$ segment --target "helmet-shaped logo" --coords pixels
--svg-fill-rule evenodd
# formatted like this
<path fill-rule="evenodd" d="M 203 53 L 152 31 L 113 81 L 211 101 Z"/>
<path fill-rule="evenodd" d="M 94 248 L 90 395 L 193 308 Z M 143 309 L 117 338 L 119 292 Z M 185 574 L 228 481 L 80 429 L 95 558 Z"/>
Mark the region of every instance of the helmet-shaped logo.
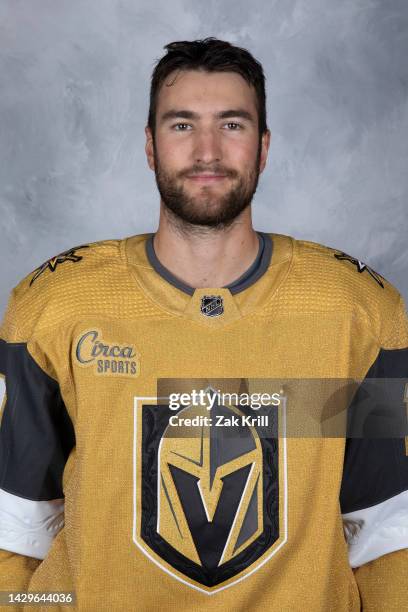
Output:
<path fill-rule="evenodd" d="M 174 427 L 169 426 L 163 434 L 159 450 L 158 533 L 177 551 L 207 571 L 214 571 L 238 555 L 261 533 L 263 521 L 262 513 L 263 497 L 262 448 L 256 429 L 244 426 L 232 436 L 227 435 L 228 429 L 214 424 L 218 420 L 244 416 L 239 410 L 218 406 L 213 408 L 209 418 L 207 409 L 201 405 L 184 408 L 179 414 L 179 418 L 200 419 L 211 418 L 211 425 L 184 427 L 183 436 L 174 437 Z"/>
<path fill-rule="evenodd" d="M 221 405 L 215 403 L 209 411 L 208 406 L 194 404 L 171 410 L 167 402 L 160 404 L 158 398 L 135 398 L 134 475 L 134 541 L 147 557 L 179 581 L 206 594 L 211 594 L 231 586 L 253 573 L 274 555 L 286 541 L 286 499 L 283 495 L 286 455 L 278 437 L 262 436 L 257 426 L 248 424 L 244 417 L 253 416 L 254 412 L 249 406 Z"/>

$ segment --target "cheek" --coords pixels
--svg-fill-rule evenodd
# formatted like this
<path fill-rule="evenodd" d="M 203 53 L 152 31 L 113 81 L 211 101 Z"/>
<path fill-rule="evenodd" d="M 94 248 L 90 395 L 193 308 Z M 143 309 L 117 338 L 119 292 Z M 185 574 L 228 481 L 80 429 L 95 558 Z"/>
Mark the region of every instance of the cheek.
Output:
<path fill-rule="evenodd" d="M 248 140 L 246 141 L 237 141 L 233 143 L 229 143 L 229 145 L 227 148 L 226 153 L 229 159 L 237 165 L 243 168 L 251 167 L 253 164 L 257 154 L 257 141 Z"/>
<path fill-rule="evenodd" d="M 158 152 L 160 163 L 168 169 L 172 169 L 182 168 L 191 163 L 191 147 L 188 143 L 174 142 L 174 139 L 170 140 L 162 139 Z"/>

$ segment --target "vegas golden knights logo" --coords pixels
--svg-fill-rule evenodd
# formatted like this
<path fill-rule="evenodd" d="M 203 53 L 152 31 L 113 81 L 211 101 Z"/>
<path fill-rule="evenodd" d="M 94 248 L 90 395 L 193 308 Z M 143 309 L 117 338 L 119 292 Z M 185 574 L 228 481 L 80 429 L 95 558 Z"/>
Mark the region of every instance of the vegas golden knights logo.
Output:
<path fill-rule="evenodd" d="M 210 595 L 235 584 L 255 571 L 271 558 L 286 541 L 286 523 L 285 440 L 272 436 L 259 435 L 258 427 L 249 425 L 215 426 L 216 420 L 225 422 L 254 414 L 250 407 L 223 406 L 215 405 L 210 412 L 203 406 L 192 405 L 173 410 L 156 398 L 135 398 L 134 475 L 134 541 L 146 556 L 169 574 L 187 585 Z M 185 419 L 196 425 L 176 426 Z"/>

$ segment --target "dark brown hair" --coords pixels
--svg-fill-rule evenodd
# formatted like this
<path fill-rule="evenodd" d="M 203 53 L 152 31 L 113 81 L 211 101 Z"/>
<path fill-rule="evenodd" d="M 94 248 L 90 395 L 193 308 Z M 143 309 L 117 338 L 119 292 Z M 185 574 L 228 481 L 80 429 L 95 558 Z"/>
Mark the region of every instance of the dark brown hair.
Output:
<path fill-rule="evenodd" d="M 161 86 L 169 74 L 175 70 L 200 70 L 210 72 L 235 72 L 241 75 L 248 83 L 254 87 L 256 94 L 259 132 L 260 136 L 267 130 L 266 112 L 265 78 L 262 66 L 246 49 L 232 45 L 228 42 L 211 37 L 200 40 L 172 42 L 166 45 L 167 53 L 156 64 L 151 78 L 150 101 L 148 117 L 148 126 L 151 130 L 154 138 L 155 132 L 155 122 L 158 96 Z"/>

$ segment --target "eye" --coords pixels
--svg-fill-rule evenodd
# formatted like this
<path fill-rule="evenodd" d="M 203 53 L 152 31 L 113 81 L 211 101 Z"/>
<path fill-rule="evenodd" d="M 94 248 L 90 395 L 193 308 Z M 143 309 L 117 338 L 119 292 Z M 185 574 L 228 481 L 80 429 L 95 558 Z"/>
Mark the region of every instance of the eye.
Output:
<path fill-rule="evenodd" d="M 180 126 L 189 126 L 189 124 L 183 123 L 178 123 L 173 125 L 172 124 L 172 129 L 175 128 L 179 127 Z M 181 130 L 177 129 L 176 131 L 187 131 L 183 129 Z"/>
<path fill-rule="evenodd" d="M 237 126 L 240 130 L 242 126 L 242 125 L 238 123 L 234 122 L 228 122 L 228 123 L 224 125 L 227 125 L 232 126 L 230 125 Z M 238 131 L 234 129 L 233 129 L 232 131 Z"/>

